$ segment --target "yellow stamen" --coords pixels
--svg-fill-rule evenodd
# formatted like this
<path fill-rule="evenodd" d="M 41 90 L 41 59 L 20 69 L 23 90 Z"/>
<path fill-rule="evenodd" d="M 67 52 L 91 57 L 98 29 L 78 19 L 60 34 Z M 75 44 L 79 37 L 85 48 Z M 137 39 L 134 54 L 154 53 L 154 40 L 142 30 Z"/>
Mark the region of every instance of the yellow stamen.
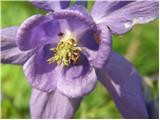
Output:
<path fill-rule="evenodd" d="M 54 56 L 47 60 L 48 64 L 50 64 L 54 62 L 58 63 L 56 64 L 61 64 L 61 62 L 64 66 L 68 66 L 72 63 L 71 62 L 74 64 L 78 64 L 77 63 L 80 58 L 80 51 L 83 50 L 79 47 L 77 47 L 77 41 L 71 38 L 67 39 L 67 40 L 62 38 L 58 44 L 57 44 L 56 48 L 52 48 L 50 49 L 53 53 L 54 51 Z"/>

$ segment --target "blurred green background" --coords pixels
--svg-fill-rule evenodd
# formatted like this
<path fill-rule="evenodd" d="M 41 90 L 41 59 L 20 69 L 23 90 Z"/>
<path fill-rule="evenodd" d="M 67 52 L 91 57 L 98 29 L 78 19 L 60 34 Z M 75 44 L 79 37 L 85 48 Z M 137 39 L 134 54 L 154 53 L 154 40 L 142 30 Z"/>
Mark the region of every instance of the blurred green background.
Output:
<path fill-rule="evenodd" d="M 150 92 L 150 96 L 152 99 L 156 99 L 158 95 L 158 72 L 159 68 L 158 51 L 158 47 L 159 42 L 158 33 L 159 28 L 158 27 L 158 20 L 154 20 L 156 21 L 143 25 L 136 25 L 133 30 L 126 34 L 122 36 L 113 36 L 113 50 L 124 56 L 135 65 L 139 72 L 143 78 L 145 86 L 149 88 Z M 29 109 L 28 104 L 31 91 L 31 87 L 28 85 L 27 81 L 24 76 L 21 66 L 11 65 L 1 65 L 1 81 L 2 85 L 1 92 L 2 100 L 1 98 L 2 105 L 1 112 L 2 110 L 1 117 L 4 118 L 29 118 Z M 100 83 L 98 83 L 97 87 L 92 93 L 85 97 L 81 105 L 74 118 L 122 118 L 117 109 L 114 103 L 108 93 Z M 34 14 L 39 13 L 44 13 L 44 11 L 40 10 L 27 2 L 9 1 L 1 1 L 1 12 L 2 16 L 1 21 L 1 29 L 10 26 L 17 26 L 21 24 L 25 19 Z M 90 9 L 93 2 L 91 2 L 88 9 Z"/>

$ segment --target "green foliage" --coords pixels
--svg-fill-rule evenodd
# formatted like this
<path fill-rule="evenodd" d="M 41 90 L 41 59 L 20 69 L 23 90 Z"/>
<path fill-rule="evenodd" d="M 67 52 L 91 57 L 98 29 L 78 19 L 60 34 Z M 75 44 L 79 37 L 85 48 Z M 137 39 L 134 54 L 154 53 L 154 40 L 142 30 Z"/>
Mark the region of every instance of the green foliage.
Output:
<path fill-rule="evenodd" d="M 148 24 L 142 25 L 136 25 L 129 33 L 122 36 L 113 36 L 113 50 L 123 55 L 130 61 L 134 64 L 140 73 L 144 78 L 149 78 L 150 80 L 148 85 L 151 90 L 152 98 L 156 98 L 158 94 L 158 84 L 157 80 L 152 82 L 152 76 L 158 74 L 158 65 L 159 67 L 158 60 L 158 20 Z M 1 92 L 2 96 L 2 118 L 29 118 L 29 99 L 31 91 L 31 87 L 29 86 L 27 81 L 24 76 L 21 66 L 9 65 L 2 65 L 1 68 L 2 72 L 0 78 L 1 76 L 2 90 Z M 104 87 L 98 82 L 97 88 L 89 95 L 85 97 L 80 107 L 75 116 L 75 118 L 122 118 L 118 111 L 110 96 Z M 21 24 L 25 19 L 34 14 L 40 13 L 45 14 L 45 12 L 34 7 L 30 3 L 23 1 L 24 2 L 12 1 L 4 1 L 0 4 L 2 5 L 1 11 L 2 15 L 2 21 L 1 28 L 9 26 L 17 26 Z M 90 10 L 93 3 L 93 1 L 89 3 L 88 9 Z"/>

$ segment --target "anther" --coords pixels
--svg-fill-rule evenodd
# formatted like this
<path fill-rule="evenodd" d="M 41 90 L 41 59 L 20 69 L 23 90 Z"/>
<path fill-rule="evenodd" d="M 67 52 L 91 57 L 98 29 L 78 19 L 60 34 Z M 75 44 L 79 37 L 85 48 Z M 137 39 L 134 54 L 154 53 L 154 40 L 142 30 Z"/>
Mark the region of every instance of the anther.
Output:
<path fill-rule="evenodd" d="M 63 36 L 65 34 L 61 32 L 58 33 L 59 36 Z"/>

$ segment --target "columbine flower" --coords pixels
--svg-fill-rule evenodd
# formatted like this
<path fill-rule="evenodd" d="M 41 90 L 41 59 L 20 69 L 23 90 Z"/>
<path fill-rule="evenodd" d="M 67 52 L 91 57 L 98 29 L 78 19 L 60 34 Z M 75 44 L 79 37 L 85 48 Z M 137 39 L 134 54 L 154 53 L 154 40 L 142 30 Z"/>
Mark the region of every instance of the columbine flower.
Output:
<path fill-rule="evenodd" d="M 87 1 L 79 1 L 71 7 L 67 8 L 69 4 L 69 1 L 34 1 L 33 4 L 40 8 L 49 12 L 48 15 L 34 15 L 27 19 L 17 28 L 13 27 L 4 29 L 2 31 L 2 63 L 22 64 L 25 75 L 27 79 L 33 88 L 30 104 L 30 109 L 32 118 L 71 118 L 78 107 L 83 96 L 88 94 L 95 88 L 97 79 L 107 88 L 121 113 L 126 118 L 146 118 L 148 117 L 141 89 L 141 78 L 136 70 L 131 63 L 130 63 L 123 57 L 112 51 L 112 34 L 123 34 L 127 32 L 136 24 L 140 24 L 149 22 L 155 19 L 158 15 L 158 1 L 140 1 L 142 2 L 134 1 L 96 1 L 91 11 L 90 16 L 83 6 L 87 5 Z"/>

